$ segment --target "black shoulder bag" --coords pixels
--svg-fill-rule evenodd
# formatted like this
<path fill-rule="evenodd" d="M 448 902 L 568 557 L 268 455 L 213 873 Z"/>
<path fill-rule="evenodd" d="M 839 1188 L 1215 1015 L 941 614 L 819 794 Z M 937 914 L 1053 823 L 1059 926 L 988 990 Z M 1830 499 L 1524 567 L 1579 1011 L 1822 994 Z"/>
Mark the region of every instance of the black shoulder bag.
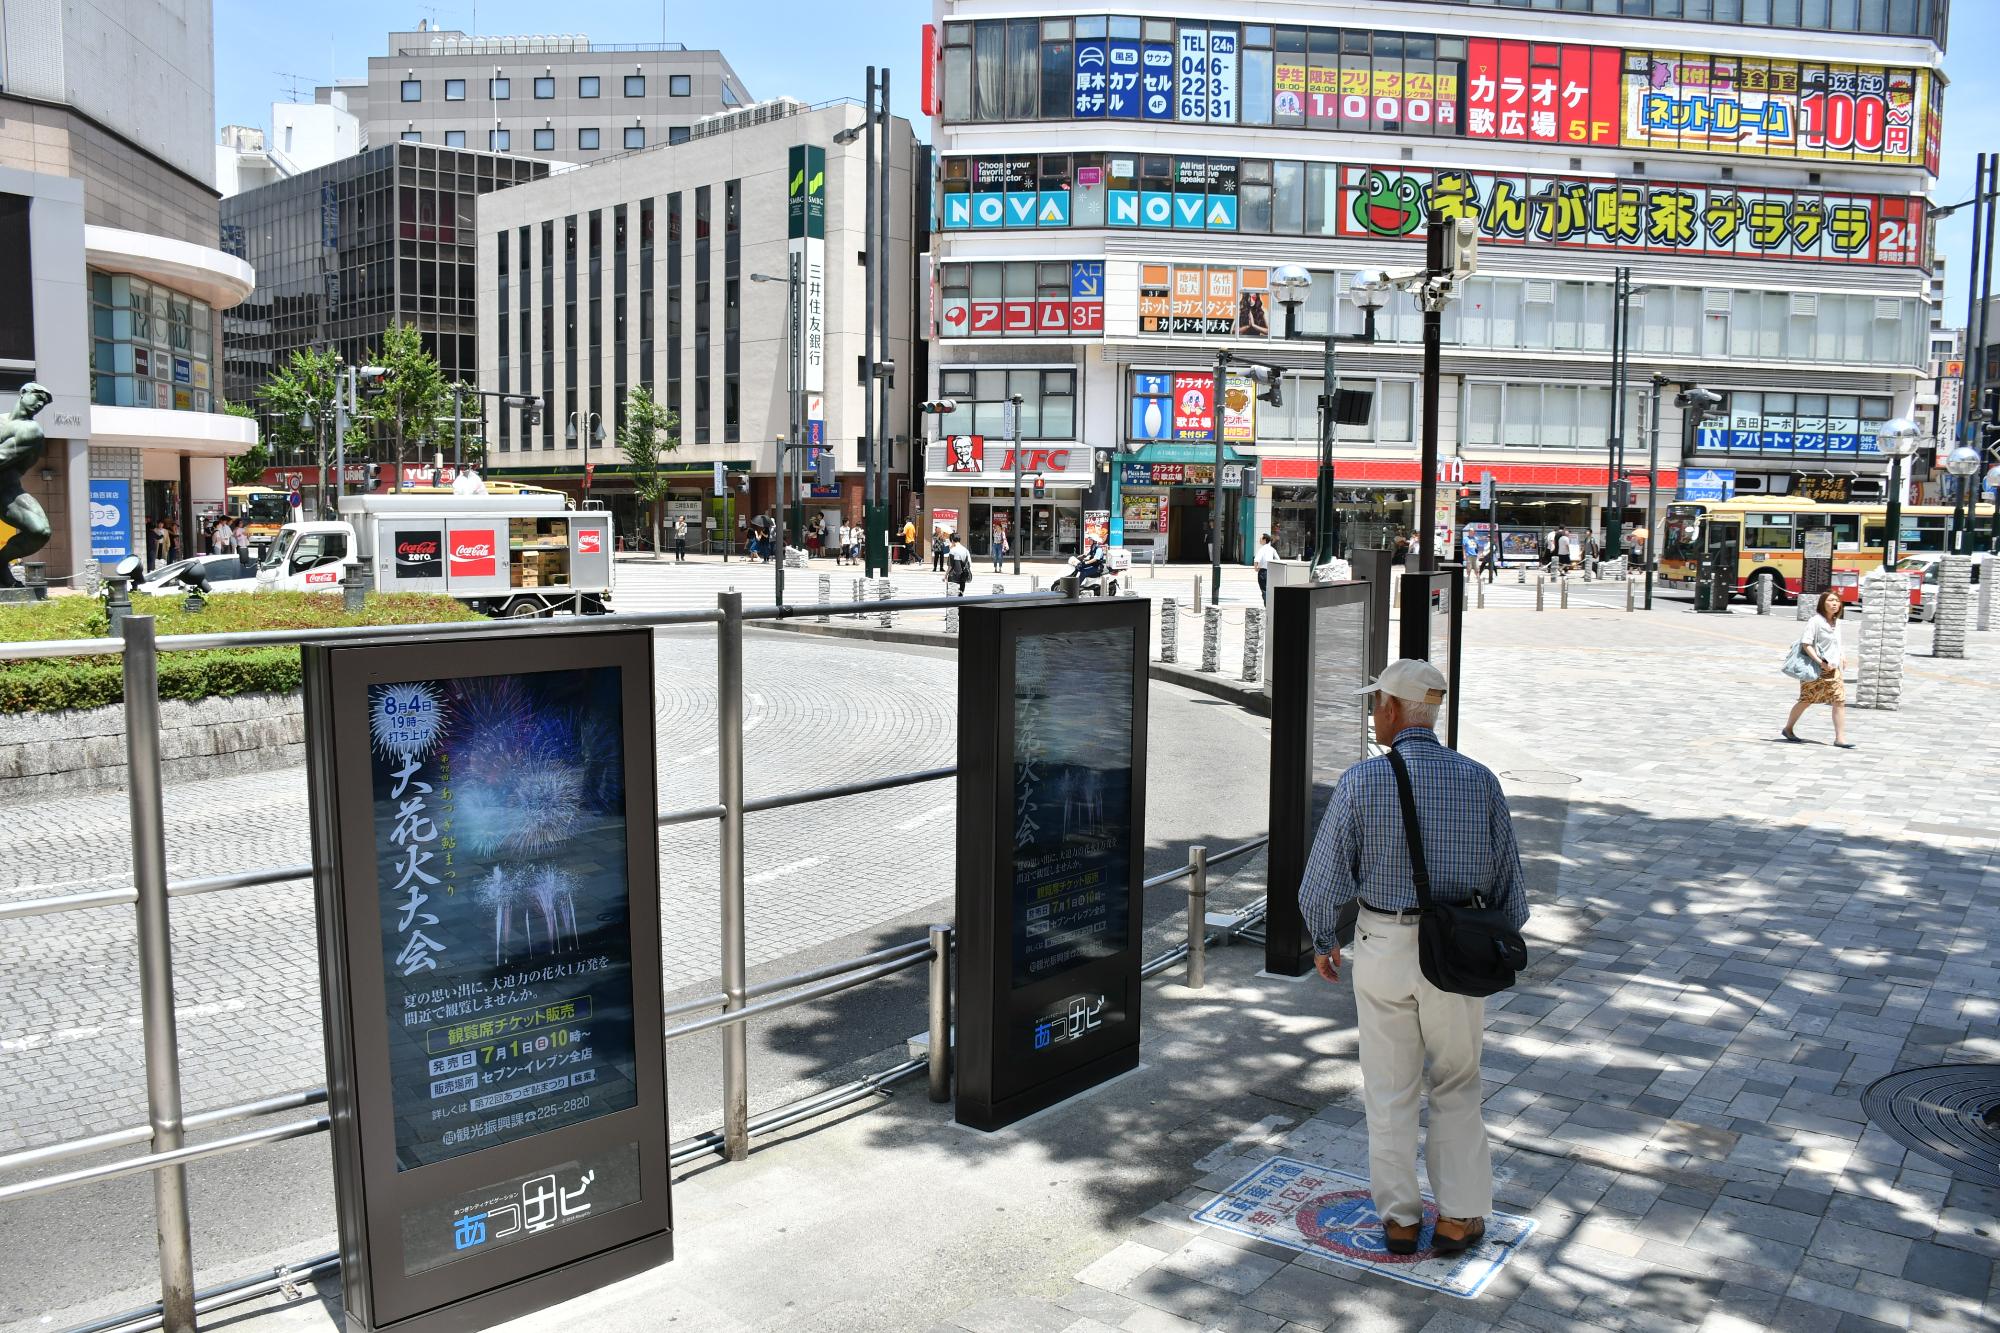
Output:
<path fill-rule="evenodd" d="M 1488 906 L 1483 896 L 1476 893 L 1470 903 L 1441 903 L 1432 898 L 1413 789 L 1403 757 L 1392 747 L 1385 752 L 1396 778 L 1407 847 L 1413 870 L 1415 894 L 1420 908 L 1418 949 L 1421 974 L 1439 991 L 1481 998 L 1513 987 L 1517 972 L 1528 964 L 1524 940 L 1500 909 Z"/>

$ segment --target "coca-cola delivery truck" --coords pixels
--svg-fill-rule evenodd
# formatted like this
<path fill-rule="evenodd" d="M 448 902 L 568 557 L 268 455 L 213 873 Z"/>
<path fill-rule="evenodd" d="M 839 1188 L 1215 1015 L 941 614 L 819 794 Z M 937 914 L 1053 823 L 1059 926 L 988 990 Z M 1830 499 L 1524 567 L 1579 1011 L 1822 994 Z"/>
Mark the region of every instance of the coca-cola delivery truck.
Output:
<path fill-rule="evenodd" d="M 519 617 L 567 612 L 602 615 L 608 608 L 613 576 L 611 517 L 602 510 L 569 510 L 560 494 L 465 495 L 436 493 L 417 495 L 349 495 L 338 502 L 342 520 L 287 523 L 258 569 L 259 588 L 338 591 L 356 566 L 366 570 L 371 591 L 446 593 L 489 615 Z"/>

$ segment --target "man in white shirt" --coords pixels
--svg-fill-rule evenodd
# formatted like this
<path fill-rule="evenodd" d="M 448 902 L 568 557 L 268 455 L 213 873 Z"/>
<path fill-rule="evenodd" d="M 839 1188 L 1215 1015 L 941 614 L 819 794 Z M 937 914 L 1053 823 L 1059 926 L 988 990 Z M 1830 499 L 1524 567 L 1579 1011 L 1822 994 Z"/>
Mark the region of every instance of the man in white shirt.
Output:
<path fill-rule="evenodd" d="M 950 544 L 948 548 L 946 576 L 949 596 L 951 589 L 956 588 L 958 595 L 964 596 L 971 577 L 971 554 L 958 533 L 954 531 L 950 537 Z"/>
<path fill-rule="evenodd" d="M 1266 533 L 1261 536 L 1259 546 L 1254 557 L 1254 562 L 1261 600 L 1268 597 L 1268 565 L 1277 554 L 1271 533 Z"/>

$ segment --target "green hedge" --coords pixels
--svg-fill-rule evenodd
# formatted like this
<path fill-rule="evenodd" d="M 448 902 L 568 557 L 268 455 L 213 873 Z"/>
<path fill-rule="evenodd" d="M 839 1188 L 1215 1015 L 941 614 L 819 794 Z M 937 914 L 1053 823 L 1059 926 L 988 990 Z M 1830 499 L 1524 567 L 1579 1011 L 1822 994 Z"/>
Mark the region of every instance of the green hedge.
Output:
<path fill-rule="evenodd" d="M 154 616 L 158 635 L 373 625 L 420 624 L 475 620 L 483 618 L 452 597 L 405 594 L 371 596 L 361 613 L 346 612 L 339 597 L 301 591 L 215 594 L 198 613 L 185 611 L 180 597 L 134 596 L 134 614 Z M 159 664 L 160 697 L 187 700 L 261 692 L 289 693 L 301 687 L 300 653 L 296 645 L 260 648 L 164 653 Z M 122 702 L 122 666 L 117 655 L 0 662 L 0 713 L 96 708 Z M 0 641 L 91 638 L 109 633 L 103 601 L 84 597 L 59 597 L 41 603 L 0 605 Z"/>

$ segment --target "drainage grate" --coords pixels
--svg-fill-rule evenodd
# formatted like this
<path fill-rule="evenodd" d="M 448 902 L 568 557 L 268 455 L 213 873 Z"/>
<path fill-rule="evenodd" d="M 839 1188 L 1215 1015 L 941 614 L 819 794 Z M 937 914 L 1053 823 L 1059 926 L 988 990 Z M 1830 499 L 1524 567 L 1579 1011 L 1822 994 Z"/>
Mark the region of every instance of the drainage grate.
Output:
<path fill-rule="evenodd" d="M 1948 1167 L 1958 1179 L 2000 1187 L 2000 1065 L 1958 1065 L 1935 1066 L 1902 1071 L 1874 1081 L 1862 1095 L 1863 1109 L 1869 1120 L 1904 1146 Z"/>
<path fill-rule="evenodd" d="M 1558 784 L 1577 784 L 1582 780 L 1579 776 L 1555 770 L 1510 770 L 1502 772 L 1500 776 L 1505 779 L 1525 783 Z"/>

